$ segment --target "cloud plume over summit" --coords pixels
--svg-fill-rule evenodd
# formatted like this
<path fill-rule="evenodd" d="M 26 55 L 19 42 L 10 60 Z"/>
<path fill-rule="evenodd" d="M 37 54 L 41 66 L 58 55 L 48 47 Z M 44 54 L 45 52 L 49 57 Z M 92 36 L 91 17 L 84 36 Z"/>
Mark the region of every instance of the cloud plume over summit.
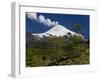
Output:
<path fill-rule="evenodd" d="M 58 24 L 60 24 L 56 21 L 52 21 L 52 20 L 48 18 L 44 18 L 46 17 L 42 15 L 37 16 L 37 13 L 27 13 L 27 17 L 33 20 L 37 20 L 36 21 L 45 25 L 49 27 L 52 27 Z"/>

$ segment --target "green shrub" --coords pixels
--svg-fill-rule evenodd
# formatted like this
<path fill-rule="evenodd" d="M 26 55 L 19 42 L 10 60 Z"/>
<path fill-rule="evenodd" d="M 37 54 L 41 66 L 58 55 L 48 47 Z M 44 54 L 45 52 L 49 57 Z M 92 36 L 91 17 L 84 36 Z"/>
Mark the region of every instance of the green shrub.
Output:
<path fill-rule="evenodd" d="M 47 66 L 62 65 L 74 65 L 85 64 L 89 64 L 89 47 L 88 47 L 89 45 L 85 43 L 84 42 L 83 44 L 84 40 L 81 36 L 77 36 L 75 35 L 73 36 L 68 37 L 70 38 L 60 37 L 53 36 L 49 37 L 45 37 L 40 39 L 34 37 L 26 41 L 26 65 L 27 67 L 42 66 Z"/>

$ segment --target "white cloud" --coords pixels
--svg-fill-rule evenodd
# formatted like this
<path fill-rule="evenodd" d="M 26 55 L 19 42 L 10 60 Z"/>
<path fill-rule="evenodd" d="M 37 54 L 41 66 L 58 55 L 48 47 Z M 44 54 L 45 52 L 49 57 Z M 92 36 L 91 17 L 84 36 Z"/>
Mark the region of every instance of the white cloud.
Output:
<path fill-rule="evenodd" d="M 60 23 L 56 21 L 55 23 L 56 25 Z"/>
<path fill-rule="evenodd" d="M 31 19 L 35 19 L 36 21 L 37 17 L 37 13 L 27 13 L 27 16 Z"/>
<path fill-rule="evenodd" d="M 47 24 L 48 26 L 52 26 L 52 24 L 51 20 L 47 18 L 46 22 L 47 20 Z"/>
<path fill-rule="evenodd" d="M 46 22 L 45 17 L 42 15 L 41 14 L 38 18 L 39 21 L 43 23 Z"/>
<path fill-rule="evenodd" d="M 37 20 L 39 22 L 47 26 L 51 27 L 57 25 L 59 23 L 56 21 L 52 21 L 52 20 L 48 18 L 46 20 L 45 16 L 41 15 L 37 16 L 37 13 L 27 13 L 27 16 L 31 19 Z"/>

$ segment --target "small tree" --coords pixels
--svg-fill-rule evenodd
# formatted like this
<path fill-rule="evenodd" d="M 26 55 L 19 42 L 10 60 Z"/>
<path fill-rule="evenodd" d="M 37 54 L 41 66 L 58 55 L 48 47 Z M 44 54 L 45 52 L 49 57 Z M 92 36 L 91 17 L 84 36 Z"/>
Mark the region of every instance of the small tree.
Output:
<path fill-rule="evenodd" d="M 73 26 L 73 30 L 77 32 L 79 34 L 81 34 L 83 32 L 82 25 L 80 24 L 76 24 Z"/>

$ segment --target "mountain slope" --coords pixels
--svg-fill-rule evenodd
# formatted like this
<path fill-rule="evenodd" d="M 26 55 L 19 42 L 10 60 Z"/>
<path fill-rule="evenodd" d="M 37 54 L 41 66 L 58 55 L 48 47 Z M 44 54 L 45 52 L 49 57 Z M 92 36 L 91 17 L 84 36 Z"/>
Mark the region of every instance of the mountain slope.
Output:
<path fill-rule="evenodd" d="M 73 35 L 77 35 L 78 34 L 68 29 L 61 25 L 57 25 L 55 26 L 49 30 L 43 33 L 31 34 L 39 37 L 47 36 L 51 36 L 50 35 L 59 37 L 60 36 L 69 35 L 69 34 Z"/>

